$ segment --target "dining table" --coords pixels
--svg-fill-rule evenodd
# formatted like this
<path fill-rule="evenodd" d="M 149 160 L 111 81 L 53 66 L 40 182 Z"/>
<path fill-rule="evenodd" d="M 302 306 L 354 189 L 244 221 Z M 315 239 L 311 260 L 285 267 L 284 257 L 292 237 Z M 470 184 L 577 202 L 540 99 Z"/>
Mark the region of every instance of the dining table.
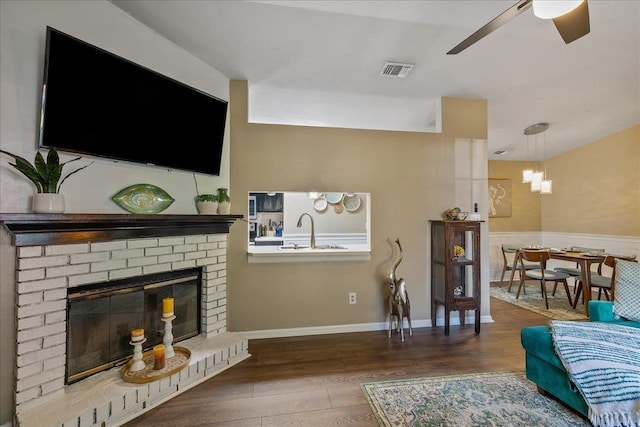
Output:
<path fill-rule="evenodd" d="M 589 316 L 589 302 L 591 299 L 591 265 L 603 263 L 607 255 L 602 254 L 579 252 L 568 250 L 554 250 L 550 248 L 532 247 L 523 247 L 522 249 L 533 250 L 531 249 L 548 251 L 551 259 L 574 262 L 579 266 L 581 273 L 580 279 L 583 285 L 584 304 L 586 311 L 586 315 Z M 520 262 L 520 253 L 517 249 L 514 260 L 514 266 Z M 514 275 L 516 268 L 511 271 L 510 285 L 513 283 Z"/>

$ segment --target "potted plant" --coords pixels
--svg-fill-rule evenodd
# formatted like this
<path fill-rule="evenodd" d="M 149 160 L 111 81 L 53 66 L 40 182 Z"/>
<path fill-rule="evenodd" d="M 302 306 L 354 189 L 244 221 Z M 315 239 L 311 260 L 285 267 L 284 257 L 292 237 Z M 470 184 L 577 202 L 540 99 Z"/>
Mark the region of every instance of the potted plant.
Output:
<path fill-rule="evenodd" d="M 218 206 L 219 214 L 228 215 L 230 214 L 230 198 L 228 194 L 228 188 L 218 188 Z"/>
<path fill-rule="evenodd" d="M 62 172 L 65 165 L 71 162 L 81 159 L 81 157 L 77 157 L 61 163 L 57 152 L 54 148 L 50 148 L 45 161 L 42 155 L 39 151 L 36 153 L 33 165 L 23 158 L 8 152 L 4 150 L 0 150 L 0 152 L 12 157 L 16 163 L 8 163 L 35 184 L 37 192 L 34 196 L 33 203 L 33 211 L 37 213 L 61 213 L 65 211 L 64 196 L 58 193 L 62 184 L 70 176 L 89 166 L 92 162 L 73 171 L 62 177 Z"/>
<path fill-rule="evenodd" d="M 218 206 L 218 198 L 217 194 L 198 194 L 195 199 L 196 201 L 196 206 L 199 214 L 210 215 L 217 214 Z"/>
<path fill-rule="evenodd" d="M 196 195 L 195 200 L 198 213 L 204 215 L 213 215 L 217 214 L 218 208 L 218 195 L 208 193 L 204 194 L 200 194 L 196 177 L 195 172 L 193 175 L 196 191 Z"/>

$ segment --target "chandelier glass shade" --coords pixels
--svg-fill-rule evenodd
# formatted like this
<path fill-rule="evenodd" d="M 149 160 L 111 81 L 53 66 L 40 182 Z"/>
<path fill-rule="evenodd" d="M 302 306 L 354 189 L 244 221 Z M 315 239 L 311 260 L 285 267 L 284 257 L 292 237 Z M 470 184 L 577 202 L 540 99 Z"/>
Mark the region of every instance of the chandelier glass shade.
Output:
<path fill-rule="evenodd" d="M 546 179 L 541 181 L 540 186 L 540 194 L 552 194 L 552 180 L 546 180 Z"/>
<path fill-rule="evenodd" d="M 530 188 L 531 192 L 539 192 L 541 189 L 541 184 L 543 180 L 543 172 L 539 172 L 537 171 L 532 174 L 532 179 L 530 184 Z"/>

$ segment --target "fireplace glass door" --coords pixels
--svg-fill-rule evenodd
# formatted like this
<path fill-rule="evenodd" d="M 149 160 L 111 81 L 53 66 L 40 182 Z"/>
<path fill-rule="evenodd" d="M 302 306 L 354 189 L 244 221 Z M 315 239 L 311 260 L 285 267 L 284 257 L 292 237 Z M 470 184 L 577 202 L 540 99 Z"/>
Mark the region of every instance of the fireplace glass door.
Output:
<path fill-rule="evenodd" d="M 93 374 L 125 362 L 132 355 L 133 347 L 130 343 L 131 329 L 144 328 L 144 335 L 147 340 L 142 346 L 145 350 L 163 342 L 165 322 L 161 321 L 162 313 L 162 299 L 169 297 L 174 297 L 174 313 L 176 317 L 172 323 L 173 343 L 178 342 L 199 334 L 200 326 L 200 269 L 146 276 L 71 289 L 68 296 L 67 323 L 67 382 L 72 383 Z"/>

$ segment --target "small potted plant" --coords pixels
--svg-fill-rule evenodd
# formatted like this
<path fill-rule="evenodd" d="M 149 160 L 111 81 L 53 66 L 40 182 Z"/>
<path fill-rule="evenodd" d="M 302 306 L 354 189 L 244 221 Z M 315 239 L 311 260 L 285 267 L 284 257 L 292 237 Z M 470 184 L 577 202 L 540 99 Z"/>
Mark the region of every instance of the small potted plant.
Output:
<path fill-rule="evenodd" d="M 199 214 L 206 215 L 212 215 L 217 214 L 218 206 L 218 198 L 217 194 L 198 194 L 195 199 L 196 201 L 196 206 Z"/>
<path fill-rule="evenodd" d="M 208 193 L 204 194 L 200 194 L 196 177 L 194 172 L 193 176 L 195 184 L 196 191 L 196 195 L 195 200 L 198 213 L 202 215 L 213 215 L 217 214 L 218 208 L 218 201 L 219 199 L 217 194 L 212 194 Z"/>
<path fill-rule="evenodd" d="M 230 198 L 228 194 L 228 188 L 218 188 L 218 206 L 219 214 L 226 215 L 230 215 Z"/>
<path fill-rule="evenodd" d="M 81 159 L 81 157 L 77 157 L 65 162 L 60 162 L 59 156 L 55 148 L 50 148 L 47 156 L 46 163 L 40 151 L 36 153 L 33 165 L 23 158 L 8 152 L 4 150 L 0 150 L 0 152 L 12 157 L 16 163 L 8 163 L 13 167 L 23 174 L 27 178 L 34 183 L 37 191 L 33 199 L 33 211 L 37 213 L 60 213 L 64 212 L 65 208 L 64 196 L 59 193 L 62 184 L 70 176 L 89 166 L 92 162 L 73 171 L 62 177 L 62 172 L 65 165 L 71 162 Z"/>

